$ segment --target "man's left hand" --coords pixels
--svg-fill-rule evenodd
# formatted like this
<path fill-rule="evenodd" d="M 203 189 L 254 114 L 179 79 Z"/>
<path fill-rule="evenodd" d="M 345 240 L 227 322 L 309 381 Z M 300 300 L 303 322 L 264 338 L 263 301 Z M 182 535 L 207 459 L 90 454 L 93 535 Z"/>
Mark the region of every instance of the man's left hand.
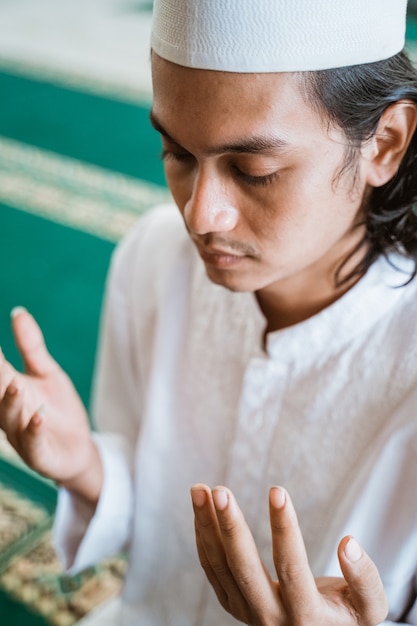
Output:
<path fill-rule="evenodd" d="M 375 626 L 384 620 L 388 611 L 386 597 L 376 566 L 353 538 L 347 536 L 339 543 L 338 556 L 344 578 L 314 578 L 309 565 L 303 540 L 293 505 L 287 492 L 279 487 L 271 487 L 269 499 L 273 557 L 277 579 L 272 578 L 261 560 L 251 533 L 231 491 L 223 486 L 211 490 L 206 485 L 196 484 L 191 491 L 195 516 L 196 542 L 201 565 L 223 608 L 238 620 L 252 626 Z"/>

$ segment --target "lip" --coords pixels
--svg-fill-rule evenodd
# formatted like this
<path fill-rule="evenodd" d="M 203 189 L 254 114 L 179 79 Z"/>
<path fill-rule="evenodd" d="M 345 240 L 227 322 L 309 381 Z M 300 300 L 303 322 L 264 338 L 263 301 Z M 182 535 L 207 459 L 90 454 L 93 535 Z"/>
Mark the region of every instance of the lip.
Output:
<path fill-rule="evenodd" d="M 220 269 L 226 269 L 234 267 L 243 262 L 247 255 L 241 255 L 225 250 L 214 248 L 197 248 L 202 259 L 207 265 Z"/>

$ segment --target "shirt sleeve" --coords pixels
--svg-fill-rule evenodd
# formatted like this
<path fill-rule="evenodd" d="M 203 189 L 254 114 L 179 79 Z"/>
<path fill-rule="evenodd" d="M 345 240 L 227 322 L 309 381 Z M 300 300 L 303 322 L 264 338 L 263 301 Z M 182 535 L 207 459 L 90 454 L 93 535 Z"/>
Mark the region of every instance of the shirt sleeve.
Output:
<path fill-rule="evenodd" d="M 134 502 L 133 493 L 133 464 L 141 411 L 140 382 L 135 371 L 134 346 L 132 324 L 132 308 L 129 302 L 135 257 L 135 251 L 140 242 L 141 224 L 144 219 L 138 226 L 117 248 L 113 255 L 108 279 L 100 333 L 100 338 L 93 393 L 93 422 L 98 431 L 94 435 L 103 465 L 104 475 L 104 484 L 96 510 L 92 511 L 85 504 L 64 489 L 60 490 L 53 532 L 55 547 L 66 569 L 75 572 L 110 555 L 126 549 L 130 541 Z"/>

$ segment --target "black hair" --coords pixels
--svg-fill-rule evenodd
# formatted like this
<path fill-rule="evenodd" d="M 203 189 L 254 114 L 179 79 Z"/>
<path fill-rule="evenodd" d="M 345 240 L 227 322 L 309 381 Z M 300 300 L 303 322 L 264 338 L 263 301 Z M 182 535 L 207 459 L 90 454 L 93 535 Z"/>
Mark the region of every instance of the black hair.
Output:
<path fill-rule="evenodd" d="M 309 101 L 320 113 L 324 113 L 329 123 L 339 126 L 344 132 L 348 140 L 346 159 L 340 174 L 352 169 L 354 180 L 356 156 L 362 144 L 374 135 L 383 112 L 391 105 L 401 100 L 413 101 L 417 106 L 417 71 L 404 51 L 388 59 L 372 63 L 305 73 L 304 83 Z M 353 253 L 366 244 L 367 250 L 361 262 L 345 280 L 364 273 L 381 254 L 387 256 L 394 251 L 414 260 L 414 270 L 409 280 L 417 275 L 417 135 L 416 131 L 396 175 L 383 186 L 372 189 L 365 204 L 365 236 Z"/>

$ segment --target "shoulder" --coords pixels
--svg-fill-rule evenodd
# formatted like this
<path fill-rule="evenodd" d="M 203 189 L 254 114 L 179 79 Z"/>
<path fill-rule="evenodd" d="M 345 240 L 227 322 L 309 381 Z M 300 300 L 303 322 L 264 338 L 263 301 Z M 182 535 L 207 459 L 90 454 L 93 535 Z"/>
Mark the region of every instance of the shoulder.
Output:
<path fill-rule="evenodd" d="M 382 265 L 382 274 L 384 283 L 390 290 L 397 294 L 395 300 L 397 304 L 393 318 L 392 323 L 397 326 L 398 336 L 406 336 L 410 339 L 410 333 L 417 339 L 417 277 L 413 278 L 414 266 L 413 260 L 396 255 L 391 255 Z"/>
<path fill-rule="evenodd" d="M 387 314 L 381 318 L 381 323 L 376 330 L 379 336 L 377 357 L 379 362 L 379 371 L 388 371 L 390 375 L 384 391 L 385 395 L 392 393 L 405 396 L 417 387 L 417 277 L 411 279 L 415 263 L 398 256 L 391 256 L 388 263 L 383 264 L 385 287 L 385 301 L 390 301 L 393 305 L 387 309 Z"/>

